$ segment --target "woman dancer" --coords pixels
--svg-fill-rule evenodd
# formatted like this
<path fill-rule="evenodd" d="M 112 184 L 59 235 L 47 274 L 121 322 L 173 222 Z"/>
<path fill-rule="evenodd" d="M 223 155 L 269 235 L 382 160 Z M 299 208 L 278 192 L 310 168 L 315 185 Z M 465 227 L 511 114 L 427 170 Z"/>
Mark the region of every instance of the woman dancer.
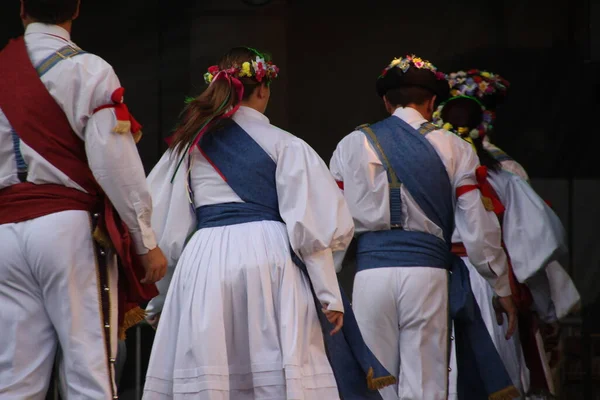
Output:
<path fill-rule="evenodd" d="M 340 191 L 321 158 L 303 141 L 272 125 L 264 114 L 270 97 L 270 83 L 278 76 L 278 68 L 259 52 L 249 48 L 234 48 L 204 75 L 209 87 L 185 108 L 168 150 L 149 176 L 157 235 L 169 261 L 170 273 L 159 285 L 161 296 L 152 301 L 147 311 L 152 324 L 160 320 L 152 352 L 144 393 L 144 399 L 182 398 L 205 399 L 327 399 L 378 398 L 377 388 L 388 383 L 385 373 L 364 345 L 347 301 L 343 298 L 336 277 L 332 253 L 346 249 L 353 235 L 352 218 Z M 372 390 L 365 397 L 360 393 L 359 380 L 366 388 L 369 381 Z"/>
<path fill-rule="evenodd" d="M 544 354 L 539 327 L 540 322 L 551 322 L 563 317 L 578 303 L 579 296 L 571 281 L 556 261 L 567 254 L 564 229 L 558 217 L 522 178 L 503 169 L 501 163 L 485 148 L 484 139 L 491 130 L 495 117 L 492 111 L 505 94 L 507 82 L 498 76 L 484 71 L 472 70 L 468 72 L 462 71 L 448 75 L 453 98 L 442 104 L 434 114 L 434 119 L 437 124 L 453 132 L 472 144 L 477 153 L 482 166 L 476 173 L 485 206 L 497 214 L 503 229 L 504 245 L 511 260 L 511 289 L 519 310 L 519 333 L 506 341 L 501 317 L 493 305 L 494 295 L 488 284 L 482 280 L 468 261 L 459 235 L 455 232 L 453 239 L 453 252 L 463 257 L 470 270 L 471 286 L 495 345 L 515 386 L 526 396 L 535 395 L 550 395 L 553 391 L 552 381 Z M 456 377 L 456 368 L 451 369 L 449 399 L 457 398 Z M 560 286 L 566 289 L 560 297 L 554 295 Z M 469 187 L 457 189 L 469 191 Z"/>

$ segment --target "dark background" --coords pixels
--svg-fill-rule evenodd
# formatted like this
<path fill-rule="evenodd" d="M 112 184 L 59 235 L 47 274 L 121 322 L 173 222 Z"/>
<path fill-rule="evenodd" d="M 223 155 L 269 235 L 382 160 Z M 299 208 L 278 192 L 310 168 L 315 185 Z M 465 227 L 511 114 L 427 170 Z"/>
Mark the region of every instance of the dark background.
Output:
<path fill-rule="evenodd" d="M 96 53 L 112 64 L 125 88 L 128 106 L 144 127 L 144 139 L 138 144 L 147 173 L 166 149 L 165 142 L 186 96 L 200 93 L 204 87 L 203 74 L 230 46 L 248 45 L 271 53 L 282 74 L 272 87 L 272 99 L 266 114 L 273 123 L 308 141 L 327 162 L 337 142 L 359 124 L 375 121 L 386 115 L 374 88 L 375 79 L 392 58 L 412 52 L 433 62 L 443 72 L 480 67 L 502 75 L 512 83 L 505 105 L 499 111 L 495 142 L 521 163 L 531 176 L 534 187 L 545 198 L 551 201 L 567 228 L 572 255 L 568 269 L 582 293 L 585 308 L 573 324 L 580 346 L 573 352 L 579 360 L 577 378 L 590 384 L 595 347 L 590 340 L 600 313 L 597 303 L 600 274 L 600 249 L 596 227 L 600 221 L 600 171 L 598 139 L 600 108 L 600 8 L 598 0 L 517 0 L 343 1 L 273 0 L 264 6 L 251 6 L 240 0 L 82 0 L 81 17 L 74 23 L 73 40 L 88 52 Z M 22 34 L 18 0 L 2 0 L 0 6 L 0 49 L 11 38 Z M 130 335 L 127 371 L 134 371 L 135 337 Z M 341 275 L 346 288 L 351 291 L 352 270 Z M 143 349 L 151 343 L 151 332 L 143 329 Z M 126 373 L 123 384 L 127 387 L 134 385 L 133 373 Z M 592 398 L 591 391 L 570 398 Z M 143 364 L 148 352 L 142 352 Z"/>
<path fill-rule="evenodd" d="M 430 60 L 443 71 L 472 68 L 488 69 L 505 77 L 513 84 L 506 105 L 500 111 L 495 142 L 523 164 L 533 178 L 600 178 L 600 168 L 593 143 L 598 131 L 595 117 L 598 112 L 600 44 L 591 24 L 592 12 L 598 15 L 598 8 L 588 0 L 557 1 L 527 0 L 479 1 L 464 0 L 448 1 L 324 1 L 274 0 L 265 6 L 248 6 L 241 0 L 192 1 L 188 0 L 82 0 L 81 18 L 75 22 L 73 39 L 86 50 L 100 55 L 113 65 L 127 91 L 127 103 L 144 126 L 145 137 L 139 147 L 147 170 L 153 166 L 164 149 L 161 139 L 167 136 L 186 95 L 199 93 L 203 87 L 202 74 L 231 46 L 248 45 L 270 52 L 282 71 L 281 77 L 273 87 L 273 99 L 267 114 L 275 124 L 305 139 L 328 161 L 336 143 L 358 124 L 375 121 L 385 114 L 374 90 L 374 80 L 391 58 L 411 52 Z M 21 32 L 17 0 L 3 0 L 0 9 L 0 47 Z"/>

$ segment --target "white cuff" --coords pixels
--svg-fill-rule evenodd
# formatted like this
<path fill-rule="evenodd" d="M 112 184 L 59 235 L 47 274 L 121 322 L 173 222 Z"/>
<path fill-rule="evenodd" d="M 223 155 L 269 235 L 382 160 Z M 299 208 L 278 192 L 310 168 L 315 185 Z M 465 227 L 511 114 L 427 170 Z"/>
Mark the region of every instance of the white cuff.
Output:
<path fill-rule="evenodd" d="M 502 297 L 506 297 L 511 295 L 512 293 L 510 286 L 510 284 L 508 274 L 504 274 L 504 275 L 498 277 L 493 285 L 494 291 L 498 296 Z"/>
<path fill-rule="evenodd" d="M 332 250 L 328 247 L 327 249 L 308 255 L 302 257 L 306 265 L 308 274 L 318 299 L 328 311 L 333 311 L 344 312 L 341 294 L 335 271 Z"/>

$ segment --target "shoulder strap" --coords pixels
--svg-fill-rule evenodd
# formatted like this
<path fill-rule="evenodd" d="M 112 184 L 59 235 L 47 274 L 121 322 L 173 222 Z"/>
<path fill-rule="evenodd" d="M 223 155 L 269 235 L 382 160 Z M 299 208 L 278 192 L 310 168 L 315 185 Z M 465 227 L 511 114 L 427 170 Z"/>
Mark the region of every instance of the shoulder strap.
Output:
<path fill-rule="evenodd" d="M 39 76 L 37 68 L 32 65 L 23 37 L 10 42 L 0 53 L 0 89 L 0 106 L 18 138 L 32 148 L 50 163 L 91 194 L 98 194 L 100 189 L 88 165 L 84 142 L 75 134 L 63 110 L 51 95 Z"/>
<path fill-rule="evenodd" d="M 56 51 L 39 64 L 36 68 L 37 73 L 41 77 L 52 68 L 61 61 L 66 59 L 71 58 L 80 54 L 85 54 L 86 52 L 74 46 L 68 45 Z"/>
<path fill-rule="evenodd" d="M 419 133 L 424 136 L 426 136 L 431 132 L 440 129 L 439 127 L 434 124 L 430 122 L 426 122 L 422 124 L 418 130 Z"/>
<path fill-rule="evenodd" d="M 452 186 L 445 166 L 433 145 L 425 138 L 425 134 L 437 129 L 437 127 L 427 124 L 416 129 L 398 117 L 394 116 L 379 122 L 371 127 L 377 138 L 381 148 L 385 150 L 388 161 L 398 178 L 430 220 L 442 229 L 446 242 L 450 244 L 450 237 L 452 233 L 454 224 L 454 209 L 452 201 Z"/>
<path fill-rule="evenodd" d="M 402 210 L 401 197 L 401 188 L 402 184 L 398 178 L 396 173 L 392 167 L 376 135 L 367 123 L 358 129 L 364 133 L 378 155 L 381 162 L 382 162 L 387 173 L 389 185 L 390 207 L 390 217 L 391 227 L 395 229 L 401 228 L 401 214 Z"/>

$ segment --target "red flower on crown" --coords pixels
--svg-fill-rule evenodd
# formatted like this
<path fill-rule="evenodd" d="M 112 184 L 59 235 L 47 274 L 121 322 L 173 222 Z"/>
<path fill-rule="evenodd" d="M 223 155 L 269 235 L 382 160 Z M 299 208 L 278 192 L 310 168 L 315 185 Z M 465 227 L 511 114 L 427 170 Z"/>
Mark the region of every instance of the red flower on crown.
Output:
<path fill-rule="evenodd" d="M 208 72 L 212 75 L 216 75 L 219 71 L 219 67 L 216 65 L 214 65 L 208 68 Z"/>

